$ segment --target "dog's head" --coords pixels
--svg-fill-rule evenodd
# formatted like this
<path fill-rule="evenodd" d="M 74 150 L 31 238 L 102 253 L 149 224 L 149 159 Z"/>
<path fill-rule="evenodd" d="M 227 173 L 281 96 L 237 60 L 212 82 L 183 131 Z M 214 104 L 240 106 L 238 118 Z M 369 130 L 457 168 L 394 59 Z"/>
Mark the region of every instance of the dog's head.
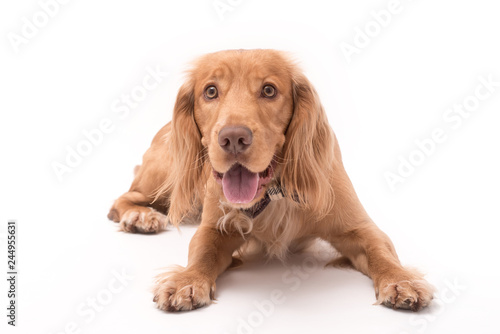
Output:
<path fill-rule="evenodd" d="M 249 208 L 263 197 L 269 184 L 274 180 L 279 181 L 286 191 L 287 196 L 292 197 L 300 205 L 323 212 L 326 206 L 325 199 L 331 199 L 331 187 L 329 178 L 333 155 L 332 134 L 316 92 L 305 77 L 283 53 L 272 50 L 229 50 L 206 55 L 200 58 L 194 65 L 185 84 L 180 89 L 174 110 L 172 143 L 174 154 L 178 162 L 176 170 L 176 180 L 172 187 L 170 215 L 173 222 L 181 218 L 189 209 L 204 187 L 208 177 L 213 177 L 221 188 L 221 200 L 236 208 Z"/>

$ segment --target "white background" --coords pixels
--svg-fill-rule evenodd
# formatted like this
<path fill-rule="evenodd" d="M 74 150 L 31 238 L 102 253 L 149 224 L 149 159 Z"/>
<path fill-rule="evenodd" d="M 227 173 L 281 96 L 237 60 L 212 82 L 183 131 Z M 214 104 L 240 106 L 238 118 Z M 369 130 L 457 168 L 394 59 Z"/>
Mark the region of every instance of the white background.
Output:
<path fill-rule="evenodd" d="M 30 21 L 42 10 L 37 0 L 1 2 L 0 9 L 1 34 L 0 98 L 0 222 L 15 218 L 19 223 L 18 327 L 6 326 L 7 280 L 0 283 L 1 328 L 13 333 L 236 333 L 271 333 L 500 333 L 497 315 L 499 275 L 498 264 L 499 202 L 500 86 L 455 129 L 443 119 L 447 109 L 473 95 L 481 77 L 500 81 L 499 8 L 495 1 L 400 1 L 400 12 L 348 61 L 339 48 L 342 42 L 353 44 L 358 30 L 375 20 L 370 13 L 386 9 L 390 1 L 295 1 L 233 0 L 234 7 L 220 18 L 211 1 L 72 1 L 61 6 L 49 22 L 15 51 L 8 36 L 22 34 L 23 16 Z M 196 227 L 186 226 L 154 235 L 136 235 L 117 232 L 117 226 L 105 218 L 112 201 L 129 188 L 133 171 L 157 130 L 170 120 L 174 99 L 189 61 L 201 54 L 228 48 L 271 48 L 292 51 L 316 86 L 342 148 L 345 165 L 361 199 L 373 219 L 392 239 L 404 264 L 419 267 L 438 290 L 435 305 L 419 314 L 371 305 L 376 301 L 371 281 L 360 273 L 318 266 L 297 287 L 283 279 L 292 264 L 302 265 L 304 257 L 293 257 L 288 264 L 253 264 L 225 274 L 217 281 L 217 303 L 194 312 L 170 314 L 156 310 L 150 290 L 152 279 L 164 267 L 174 264 L 186 265 L 188 243 Z M 104 118 L 112 119 L 115 128 L 60 182 L 51 165 L 56 161 L 64 164 L 68 150 L 86 139 L 82 132 L 95 129 Z M 429 138 L 434 129 L 441 128 L 448 137 L 392 191 L 383 175 L 397 171 L 400 156 L 407 158 L 418 148 L 414 141 Z M 110 107 L 123 94 L 128 94 L 140 84 L 150 68 L 159 67 L 169 75 L 126 117 L 119 118 Z M 265 303 L 275 288 L 283 293 L 285 300 L 263 315 L 254 303 Z M 113 279 L 113 272 L 124 271 L 134 278 L 121 287 Z M 87 300 L 98 297 L 107 304 L 91 316 Z M 2 227 L 1 261 L 6 262 L 6 228 Z M 241 331 L 243 322 L 256 325 Z M 119 288 L 109 293 L 109 283 Z"/>

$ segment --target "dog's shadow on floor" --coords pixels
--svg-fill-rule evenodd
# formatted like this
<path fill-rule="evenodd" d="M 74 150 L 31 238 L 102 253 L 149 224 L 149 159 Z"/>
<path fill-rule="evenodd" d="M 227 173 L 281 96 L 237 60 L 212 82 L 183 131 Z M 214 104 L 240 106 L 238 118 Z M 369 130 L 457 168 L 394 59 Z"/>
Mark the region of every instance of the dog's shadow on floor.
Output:
<path fill-rule="evenodd" d="M 221 300 L 226 296 L 238 296 L 247 300 L 249 294 L 254 296 L 258 299 L 267 296 L 273 291 L 277 291 L 291 300 L 298 300 L 306 298 L 312 301 L 318 301 L 326 295 L 349 298 L 349 292 L 360 293 L 367 293 L 374 303 L 373 282 L 367 277 L 353 269 L 336 268 L 325 265 L 337 256 L 336 252 L 331 248 L 320 245 L 314 249 L 291 255 L 283 262 L 275 259 L 267 260 L 260 258 L 244 261 L 242 265 L 234 268 L 230 268 L 217 279 L 216 299 Z"/>

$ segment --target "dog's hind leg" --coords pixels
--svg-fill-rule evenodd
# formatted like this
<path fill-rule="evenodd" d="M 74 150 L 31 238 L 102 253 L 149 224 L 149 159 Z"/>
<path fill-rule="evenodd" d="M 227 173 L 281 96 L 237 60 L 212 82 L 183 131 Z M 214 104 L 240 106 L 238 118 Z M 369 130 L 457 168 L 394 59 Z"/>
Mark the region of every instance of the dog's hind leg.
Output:
<path fill-rule="evenodd" d="M 167 216 L 150 206 L 151 199 L 139 192 L 135 191 L 131 191 L 124 194 L 117 199 L 110 210 L 108 214 L 109 219 L 120 224 L 121 231 L 136 233 L 155 233 L 165 229 L 168 223 Z"/>
<path fill-rule="evenodd" d="M 172 158 L 169 154 L 169 145 L 170 123 L 160 130 L 153 140 L 152 145 L 144 155 L 142 165 L 138 166 L 134 169 L 135 177 L 130 189 L 116 200 L 109 211 L 108 218 L 113 221 L 119 223 L 121 230 L 134 233 L 155 233 L 165 229 L 168 223 L 167 217 L 169 205 L 170 195 L 168 191 L 164 191 L 159 198 L 155 198 L 156 192 L 172 173 L 171 167 L 173 164 Z"/>

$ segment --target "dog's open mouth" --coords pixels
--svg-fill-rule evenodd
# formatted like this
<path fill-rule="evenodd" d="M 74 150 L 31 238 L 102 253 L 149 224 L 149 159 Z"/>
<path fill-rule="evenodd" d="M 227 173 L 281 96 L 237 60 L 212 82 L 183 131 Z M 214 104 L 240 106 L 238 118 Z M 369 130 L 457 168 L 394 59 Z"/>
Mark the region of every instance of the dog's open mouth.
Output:
<path fill-rule="evenodd" d="M 263 171 L 259 173 L 254 173 L 249 170 L 239 163 L 235 163 L 227 172 L 221 173 L 213 170 L 213 174 L 217 182 L 222 185 L 223 191 L 226 198 L 229 202 L 237 204 L 243 204 L 251 202 L 260 195 L 265 185 L 270 182 L 274 174 L 273 164 L 271 164 Z"/>

